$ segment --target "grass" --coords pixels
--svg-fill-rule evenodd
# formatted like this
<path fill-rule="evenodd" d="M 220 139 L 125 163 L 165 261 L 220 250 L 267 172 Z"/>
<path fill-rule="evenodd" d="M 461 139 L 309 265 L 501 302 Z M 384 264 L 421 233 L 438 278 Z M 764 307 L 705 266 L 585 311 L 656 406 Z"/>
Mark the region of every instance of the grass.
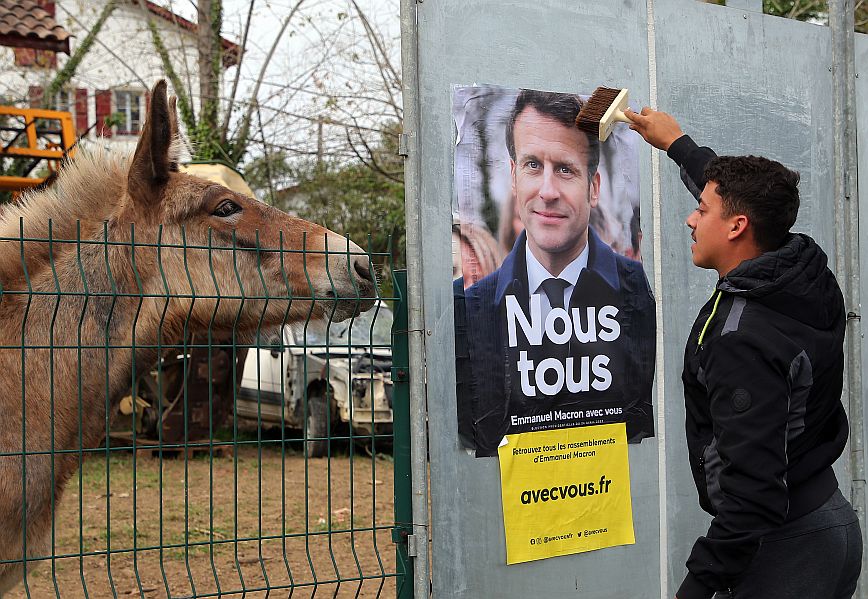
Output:
<path fill-rule="evenodd" d="M 350 458 L 347 445 L 328 459 L 308 459 L 288 446 L 282 455 L 280 443 L 259 449 L 255 446 L 240 447 L 236 455 L 220 458 L 172 459 L 136 458 L 128 450 L 90 455 L 80 471 L 82 493 L 79 499 L 79 474 L 74 476 L 58 507 L 54 556 L 71 555 L 57 560 L 47 560 L 28 575 L 31 597 L 55 597 L 55 582 L 61 597 L 97 598 L 140 594 L 139 585 L 165 597 L 167 584 L 173 596 L 190 594 L 193 583 L 199 593 L 216 592 L 217 585 L 229 597 L 243 588 L 270 586 L 320 584 L 316 596 L 362 597 L 377 596 L 385 579 L 382 596 L 394 596 L 395 557 L 389 528 L 393 521 L 391 456 L 373 457 L 358 451 Z M 358 578 L 360 569 L 365 582 L 321 583 L 343 577 Z M 103 552 L 109 547 L 115 552 L 109 562 L 114 591 L 109 583 L 109 564 Z M 2 599 L 24 599 L 20 587 Z M 311 587 L 298 588 L 298 596 L 310 596 Z M 374 525 L 382 530 L 345 532 Z M 265 597 L 265 593 L 248 592 L 247 597 Z M 84 568 L 84 584 L 78 569 Z"/>

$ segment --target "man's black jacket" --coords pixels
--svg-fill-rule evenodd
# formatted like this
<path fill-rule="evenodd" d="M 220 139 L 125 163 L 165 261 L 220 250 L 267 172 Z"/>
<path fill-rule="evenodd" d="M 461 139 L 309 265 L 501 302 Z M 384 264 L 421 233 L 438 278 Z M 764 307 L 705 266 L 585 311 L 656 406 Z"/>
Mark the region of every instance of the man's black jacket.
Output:
<path fill-rule="evenodd" d="M 849 429 L 841 401 L 845 318 L 843 296 L 821 248 L 807 235 L 791 234 L 780 249 L 745 261 L 717 282 L 714 294 L 700 311 L 686 344 L 683 377 L 686 406 L 686 431 L 690 463 L 702 508 L 714 516 L 706 536 L 697 539 L 687 563 L 689 572 L 677 593 L 679 599 L 708 598 L 716 591 L 734 587 L 751 562 L 763 538 L 779 526 L 818 508 L 838 488 L 832 465 L 843 452 Z M 682 178 L 695 195 L 705 186 L 704 167 L 715 154 L 684 136 L 669 148 L 669 156 L 682 167 Z"/>

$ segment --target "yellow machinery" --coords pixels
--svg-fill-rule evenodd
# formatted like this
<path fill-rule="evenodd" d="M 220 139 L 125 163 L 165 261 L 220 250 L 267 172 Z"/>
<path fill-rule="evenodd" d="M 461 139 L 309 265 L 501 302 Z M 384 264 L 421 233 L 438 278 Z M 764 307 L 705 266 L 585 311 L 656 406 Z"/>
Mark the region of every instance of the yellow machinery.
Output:
<path fill-rule="evenodd" d="M 8 106 L 0 106 L 0 159 L 11 158 L 24 162 L 23 168 L 17 169 L 17 175 L 0 174 L 0 191 L 19 192 L 36 186 L 42 183 L 50 176 L 28 176 L 40 162 L 46 161 L 50 173 L 56 171 L 62 159 L 73 155 L 76 136 L 72 115 L 68 112 L 28 108 L 19 108 Z"/>
<path fill-rule="evenodd" d="M 255 198 L 254 193 L 245 181 L 240 173 L 231 167 L 219 163 L 207 162 L 192 162 L 187 164 L 183 164 L 178 168 L 183 172 L 216 182 L 228 188 L 233 191 Z"/>

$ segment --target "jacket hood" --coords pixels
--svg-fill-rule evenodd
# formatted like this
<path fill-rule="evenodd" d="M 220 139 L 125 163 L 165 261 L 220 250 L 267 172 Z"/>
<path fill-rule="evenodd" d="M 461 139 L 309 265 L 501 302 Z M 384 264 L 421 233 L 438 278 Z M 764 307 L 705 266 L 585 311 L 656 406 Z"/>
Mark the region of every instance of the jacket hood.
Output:
<path fill-rule="evenodd" d="M 803 234 L 790 234 L 783 246 L 774 251 L 764 253 L 756 258 L 744 261 L 718 282 L 718 289 L 752 299 L 816 329 L 827 330 L 835 324 L 844 309 L 843 298 L 836 279 L 827 266 L 827 256 L 811 237 Z"/>

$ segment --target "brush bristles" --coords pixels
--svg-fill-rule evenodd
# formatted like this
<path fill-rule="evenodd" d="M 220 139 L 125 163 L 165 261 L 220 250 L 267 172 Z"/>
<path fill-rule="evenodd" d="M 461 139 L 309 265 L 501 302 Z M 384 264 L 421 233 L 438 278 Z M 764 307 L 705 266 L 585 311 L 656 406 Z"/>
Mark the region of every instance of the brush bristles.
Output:
<path fill-rule="evenodd" d="M 593 135 L 598 135 L 600 130 L 600 122 L 621 91 L 621 89 L 616 89 L 604 87 L 598 87 L 584 104 L 576 119 L 576 124 L 579 129 Z"/>

